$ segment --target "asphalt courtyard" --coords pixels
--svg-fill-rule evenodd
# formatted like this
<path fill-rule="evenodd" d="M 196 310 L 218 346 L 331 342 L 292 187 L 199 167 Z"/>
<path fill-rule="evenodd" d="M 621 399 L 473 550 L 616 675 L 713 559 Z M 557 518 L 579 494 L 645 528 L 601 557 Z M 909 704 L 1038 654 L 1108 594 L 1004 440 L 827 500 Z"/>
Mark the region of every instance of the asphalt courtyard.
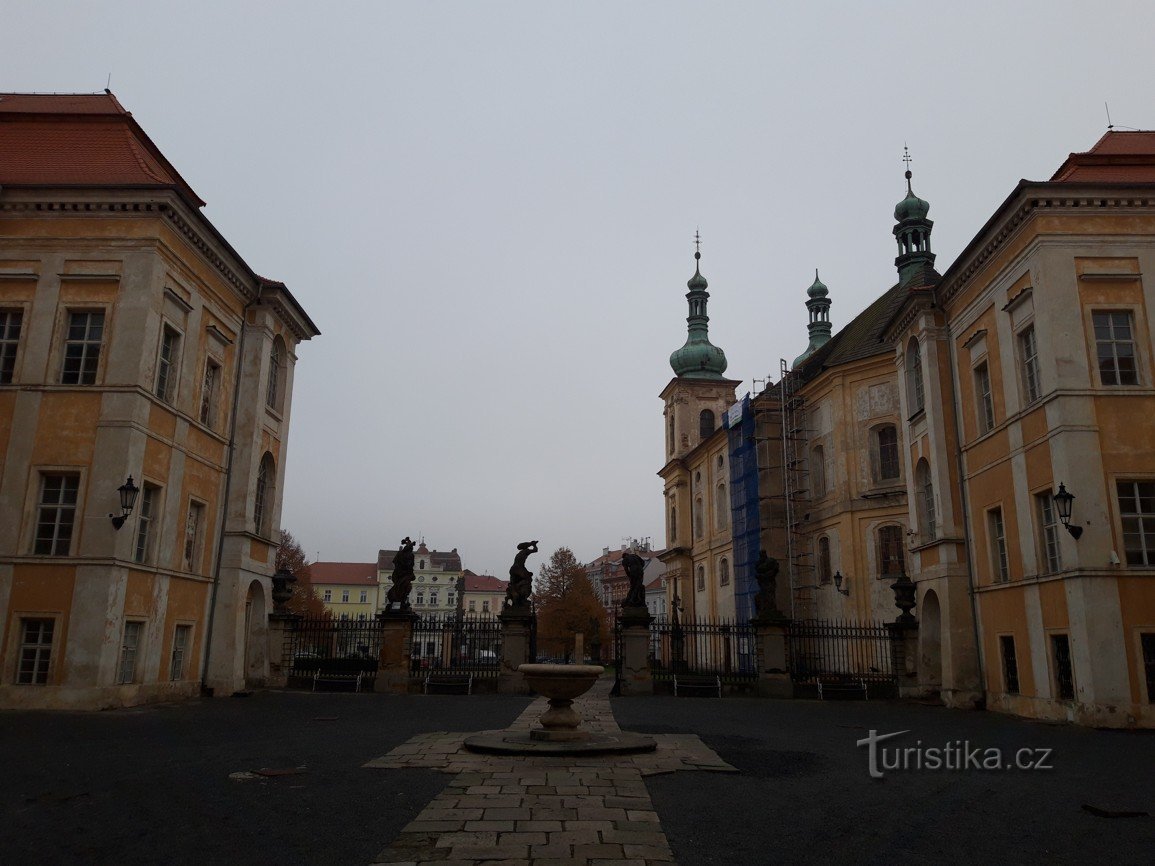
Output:
<path fill-rule="evenodd" d="M 1155 861 L 1155 733 L 1092 730 L 912 704 L 653 697 L 610 699 L 611 724 L 679 742 L 698 738 L 735 772 L 645 770 L 630 796 L 649 797 L 652 812 L 629 815 L 655 821 L 677 863 L 1078 863 L 1147 864 Z M 463 804 L 468 791 L 496 798 L 449 757 L 440 769 L 395 759 L 391 766 L 365 767 L 392 753 L 406 757 L 435 732 L 468 732 L 509 727 L 528 709 L 529 699 L 494 696 L 390 696 L 269 691 L 229 698 L 98 713 L 0 712 L 0 864 L 117 863 L 369 864 L 440 803 Z M 626 778 L 609 758 L 583 768 L 582 785 Z M 857 745 L 871 733 L 907 732 L 875 744 L 875 777 L 871 777 L 870 745 Z M 607 841 L 630 834 L 611 827 L 600 835 Z M 447 862 L 451 849 L 433 849 Z"/>

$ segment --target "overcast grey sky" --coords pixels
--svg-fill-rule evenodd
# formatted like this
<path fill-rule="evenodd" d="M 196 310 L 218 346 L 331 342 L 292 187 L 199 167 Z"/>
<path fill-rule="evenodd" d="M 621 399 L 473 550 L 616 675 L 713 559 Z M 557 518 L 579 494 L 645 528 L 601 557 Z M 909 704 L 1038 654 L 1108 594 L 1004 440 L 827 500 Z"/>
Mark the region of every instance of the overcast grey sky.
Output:
<path fill-rule="evenodd" d="M 1106 128 L 1105 100 L 1117 125 L 1153 129 L 1155 5 L 1148 2 L 786 3 L 619 2 L 201 3 L 1 3 L 0 91 L 90 92 L 110 87 L 205 201 L 207 215 L 258 272 L 285 281 L 324 333 L 299 349 L 282 523 L 321 559 L 368 561 L 409 533 L 438 549 L 459 548 L 466 568 L 504 576 L 521 539 L 539 538 L 543 554 L 566 544 L 585 562 L 631 535 L 663 542 L 661 390 L 672 375 L 667 356 L 682 344 L 695 228 L 702 232 L 702 270 L 710 283 L 710 338 L 726 351 L 734 379 L 762 378 L 806 347 L 805 292 L 817 267 L 831 292 L 835 330 L 894 282 L 893 206 L 904 195 L 902 147 L 911 145 L 915 191 L 930 202 L 939 269 L 944 270 L 1020 178 L 1047 179 L 1069 151 L 1089 149 Z"/>

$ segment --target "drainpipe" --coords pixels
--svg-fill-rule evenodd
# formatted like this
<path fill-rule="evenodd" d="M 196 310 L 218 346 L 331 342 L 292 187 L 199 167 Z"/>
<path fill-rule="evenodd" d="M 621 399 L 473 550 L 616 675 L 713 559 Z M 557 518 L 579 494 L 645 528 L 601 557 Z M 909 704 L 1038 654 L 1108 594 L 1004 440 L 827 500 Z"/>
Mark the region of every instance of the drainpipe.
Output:
<path fill-rule="evenodd" d="M 258 284 L 257 296 L 243 306 L 241 327 L 237 358 L 227 454 L 226 458 L 224 491 L 220 509 L 218 540 L 213 576 L 205 638 L 205 646 L 202 665 L 201 692 L 203 696 L 212 696 L 212 690 L 207 683 L 217 600 L 219 591 L 228 509 L 233 477 L 232 472 L 242 371 L 244 366 L 244 354 L 246 335 L 248 310 L 260 302 L 260 288 Z"/>
<path fill-rule="evenodd" d="M 974 563 L 975 555 L 974 540 L 970 529 L 968 491 L 965 481 L 964 457 L 962 448 L 963 434 L 961 419 L 962 412 L 953 339 L 948 344 L 948 355 L 954 395 L 955 424 L 956 440 L 958 444 L 956 460 L 960 486 L 960 493 L 963 516 L 963 531 L 967 554 L 967 568 L 968 590 L 972 612 L 972 624 L 974 632 L 980 689 L 985 701 L 986 687 L 984 656 L 981 640 L 975 583 Z"/>

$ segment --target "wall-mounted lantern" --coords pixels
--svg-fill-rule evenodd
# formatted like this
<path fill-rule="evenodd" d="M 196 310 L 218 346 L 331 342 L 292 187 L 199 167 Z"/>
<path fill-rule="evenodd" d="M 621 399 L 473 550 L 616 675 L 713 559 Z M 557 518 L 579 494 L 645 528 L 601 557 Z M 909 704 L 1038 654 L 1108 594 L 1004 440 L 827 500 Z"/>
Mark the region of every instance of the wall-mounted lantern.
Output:
<path fill-rule="evenodd" d="M 1060 521 L 1074 539 L 1078 540 L 1083 532 L 1083 528 L 1077 525 L 1072 526 L 1070 522 L 1074 495 L 1066 490 L 1065 486 L 1061 481 L 1058 491 L 1053 494 L 1053 499 L 1057 508 Z"/>
<path fill-rule="evenodd" d="M 132 512 L 140 489 L 135 484 L 130 474 L 126 483 L 118 488 L 120 500 L 121 514 L 117 515 L 110 514 L 109 516 L 115 529 L 119 530 Z"/>
<path fill-rule="evenodd" d="M 841 575 L 840 571 L 836 571 L 833 576 L 833 580 L 836 591 L 845 596 L 849 597 L 850 594 L 848 584 L 848 578 L 847 581 L 847 589 L 843 589 L 841 588 L 845 578 Z"/>

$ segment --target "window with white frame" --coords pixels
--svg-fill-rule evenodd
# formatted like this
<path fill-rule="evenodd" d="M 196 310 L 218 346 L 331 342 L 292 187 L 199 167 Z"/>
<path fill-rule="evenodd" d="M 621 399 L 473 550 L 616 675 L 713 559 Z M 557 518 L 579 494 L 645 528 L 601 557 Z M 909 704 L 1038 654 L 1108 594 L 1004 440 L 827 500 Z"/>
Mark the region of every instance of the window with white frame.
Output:
<path fill-rule="evenodd" d="M 0 384 L 9 384 L 13 382 L 15 366 L 22 324 L 22 310 L 0 310 Z"/>
<path fill-rule="evenodd" d="M 1018 334 L 1018 339 L 1024 404 L 1029 404 L 1038 400 L 1041 395 L 1041 390 L 1036 339 L 1034 326 L 1030 325 Z"/>
<path fill-rule="evenodd" d="M 993 573 L 995 582 L 1005 582 L 1009 580 L 1009 564 L 1002 508 L 995 508 L 987 511 L 988 533 L 988 538 L 992 562 Z"/>
<path fill-rule="evenodd" d="M 124 627 L 117 682 L 122 684 L 131 683 L 136 680 L 137 666 L 137 660 L 143 633 L 144 623 L 140 621 L 126 621 Z"/>
<path fill-rule="evenodd" d="M 978 427 L 981 434 L 990 431 L 995 426 L 995 417 L 991 385 L 991 380 L 988 365 L 985 361 L 974 368 L 974 376 L 977 411 Z"/>
<path fill-rule="evenodd" d="M 439 601 L 439 592 L 435 589 L 430 591 L 430 595 L 429 602 L 431 606 L 437 606 Z"/>
<path fill-rule="evenodd" d="M 79 476 L 74 473 L 41 473 L 41 485 L 38 506 L 38 516 L 33 549 L 35 555 L 69 556 L 75 518 L 79 488 Z"/>
<path fill-rule="evenodd" d="M 192 625 L 182 624 L 176 626 L 174 630 L 172 647 L 170 659 L 170 681 L 177 681 L 185 678 L 186 659 L 191 638 Z"/>
<path fill-rule="evenodd" d="M 190 500 L 185 529 L 184 552 L 184 564 L 187 571 L 195 571 L 199 569 L 203 544 L 203 530 L 205 506 L 201 503 Z"/>
<path fill-rule="evenodd" d="M 204 372 L 199 412 L 199 419 L 202 424 L 211 428 L 215 426 L 217 419 L 216 407 L 221 374 L 221 365 L 209 357 L 206 361 Z"/>
<path fill-rule="evenodd" d="M 158 505 L 160 488 L 153 484 L 143 483 L 137 517 L 137 529 L 134 550 L 134 561 L 138 563 L 147 563 L 151 558 L 152 553 L 153 529 L 154 522 L 158 514 Z"/>
<path fill-rule="evenodd" d="M 912 338 L 908 345 L 905 362 L 906 366 L 907 399 L 909 412 L 912 417 L 925 409 L 924 388 L 920 345 L 917 338 Z"/>
<path fill-rule="evenodd" d="M 157 369 L 156 394 L 163 401 L 172 403 L 175 398 L 179 364 L 180 333 L 166 324 L 162 329 L 161 342 L 159 353 Z"/>
<path fill-rule="evenodd" d="M 64 356 L 61 371 L 61 384 L 94 384 L 96 380 L 103 336 L 105 313 L 101 311 L 70 311 L 64 345 Z"/>
<path fill-rule="evenodd" d="M 416 605 L 424 605 L 424 591 L 418 591 L 416 595 Z"/>
<path fill-rule="evenodd" d="M 1155 481 L 1120 480 L 1116 482 L 1117 494 L 1122 525 L 1125 560 L 1128 565 L 1145 566 L 1155 566 Z"/>
<path fill-rule="evenodd" d="M 342 590 L 341 597 L 341 603 L 348 603 L 350 600 L 350 591 L 346 589 L 347 590 Z"/>
<path fill-rule="evenodd" d="M 364 589 L 360 591 L 359 601 L 363 604 L 368 602 L 368 590 Z"/>
<path fill-rule="evenodd" d="M 470 599 L 468 602 L 468 612 L 476 612 L 476 600 Z"/>
<path fill-rule="evenodd" d="M 891 423 L 875 428 L 872 432 L 872 446 L 873 466 L 876 480 L 881 481 L 895 480 L 899 479 L 901 474 L 899 458 L 898 435 L 897 427 Z"/>
<path fill-rule="evenodd" d="M 929 465 L 926 459 L 922 458 L 917 464 L 915 473 L 921 535 L 923 543 L 928 543 L 937 537 L 937 522 L 933 483 Z"/>
<path fill-rule="evenodd" d="M 490 600 L 483 600 L 482 605 L 482 612 L 490 612 Z"/>
<path fill-rule="evenodd" d="M 332 601 L 332 589 L 325 589 L 323 592 L 323 601 L 327 603 Z"/>
<path fill-rule="evenodd" d="M 456 603 L 456 595 L 452 592 L 448 592 L 446 598 L 446 604 L 453 607 Z"/>
<path fill-rule="evenodd" d="M 16 679 L 16 684 L 39 685 L 47 685 L 49 678 L 55 621 L 50 618 L 20 618 L 20 631 L 21 637 L 19 663 Z"/>
<path fill-rule="evenodd" d="M 1093 311 L 1092 317 L 1096 346 L 1096 353 L 1101 385 L 1138 385 L 1138 374 L 1133 331 L 1132 312 L 1125 310 Z"/>
<path fill-rule="evenodd" d="M 1039 521 L 1041 562 L 1044 566 L 1047 573 L 1056 573 L 1062 570 L 1061 550 L 1059 542 L 1058 521 L 1052 493 L 1049 491 L 1036 495 L 1036 509 Z"/>

